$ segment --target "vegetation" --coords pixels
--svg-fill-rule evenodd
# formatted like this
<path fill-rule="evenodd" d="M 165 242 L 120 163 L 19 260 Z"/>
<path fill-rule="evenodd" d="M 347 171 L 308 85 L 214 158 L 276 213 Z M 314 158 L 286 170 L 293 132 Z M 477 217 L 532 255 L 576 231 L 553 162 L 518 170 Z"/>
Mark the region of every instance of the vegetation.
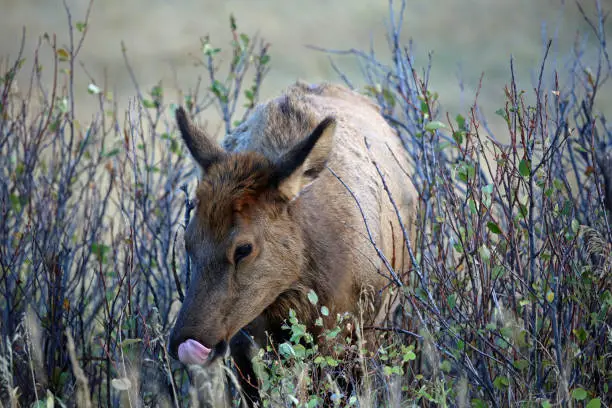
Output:
<path fill-rule="evenodd" d="M 392 60 L 380 62 L 373 51 L 347 50 L 361 64 L 368 86 L 361 90 L 372 97 L 399 134 L 415 165 L 406 171 L 419 190 L 418 240 L 407 244 L 414 260 L 413 280 L 389 287 L 404 299 L 394 327 L 362 327 L 356 316 L 338 316 L 338 327 L 322 334 L 336 345 L 331 355 L 322 353 L 294 315 L 286 316 L 292 341 L 262 350 L 255 359 L 268 406 L 321 406 L 325 400 L 340 406 L 585 406 L 590 408 L 610 405 L 612 378 L 612 219 L 611 156 L 603 153 L 612 147 L 612 133 L 597 106 L 597 96 L 611 73 L 602 10 L 595 17 L 584 14 L 601 46 L 596 58 L 587 59 L 578 45 L 562 73 L 548 67 L 549 41 L 533 85 L 521 89 L 510 59 L 508 84 L 497 112 L 508 126 L 506 135 L 492 134 L 476 100 L 468 111 L 442 118 L 427 67 L 420 73 L 409 49 L 399 41 L 405 3 L 398 12 L 391 3 L 389 42 Z M 67 9 L 70 42 L 63 47 L 51 36 L 42 36 L 40 48 L 54 51 L 54 65 L 42 67 L 35 52 L 30 83 L 18 89 L 15 76 L 26 66 L 23 53 L 3 64 L 0 79 L 0 400 L 1 406 L 195 406 L 198 400 L 214 405 L 239 405 L 231 360 L 211 371 L 188 369 L 169 358 L 165 341 L 191 271 L 182 251 L 181 232 L 189 217 L 196 172 L 173 124 L 173 104 L 166 99 L 162 84 L 144 92 L 134 77 L 137 99 L 126 111 L 120 111 L 107 88 L 92 78 L 88 90 L 99 102 L 99 115 L 87 124 L 76 120 L 74 74 L 89 21 L 75 22 Z M 267 43 L 240 32 L 231 18 L 230 61 L 221 65 L 216 39 L 202 39 L 202 69 L 205 76 L 180 101 L 194 117 L 206 109 L 217 108 L 227 133 L 254 108 L 270 62 Z M 362 344 L 338 336 L 340 326 L 351 323 L 363 331 L 379 332 L 383 345 L 373 355 L 362 351 Z M 365 366 L 363 382 L 353 395 L 341 395 L 335 381 L 340 375 L 353 382 L 351 371 L 337 372 L 343 357 Z M 329 312 L 313 292 L 309 297 L 325 316 Z M 42 74 L 51 71 L 54 85 L 45 89 Z M 314 371 L 323 373 L 324 382 L 312 382 Z M 338 72 L 351 87 L 351 79 Z"/>

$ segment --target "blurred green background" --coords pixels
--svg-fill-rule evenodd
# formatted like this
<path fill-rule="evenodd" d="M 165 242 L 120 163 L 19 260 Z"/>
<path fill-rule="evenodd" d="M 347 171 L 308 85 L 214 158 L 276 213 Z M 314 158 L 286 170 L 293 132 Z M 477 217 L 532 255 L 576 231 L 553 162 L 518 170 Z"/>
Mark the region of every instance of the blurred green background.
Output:
<path fill-rule="evenodd" d="M 226 48 L 231 39 L 227 22 L 231 12 L 236 16 L 239 30 L 251 34 L 257 32 L 271 44 L 271 71 L 263 86 L 263 97 L 273 96 L 298 78 L 309 81 L 338 80 L 325 54 L 306 48 L 307 44 L 336 49 L 368 49 L 371 42 L 382 60 L 389 60 L 385 36 L 390 4 L 384 0 L 222 0 L 95 0 L 91 16 L 88 35 L 79 58 L 100 85 L 106 72 L 107 81 L 121 107 L 125 108 L 134 91 L 121 54 L 121 40 L 125 42 L 132 67 L 143 89 L 149 89 L 161 79 L 169 102 L 177 102 L 176 89 L 194 87 L 198 74 L 205 74 L 190 55 L 200 54 L 200 37 L 209 34 L 214 45 Z M 453 116 L 471 105 L 480 74 L 484 73 L 483 87 L 479 100 L 495 130 L 502 122 L 491 113 L 503 105 L 503 88 L 509 78 L 509 57 L 514 54 L 520 87 L 528 89 L 543 54 L 543 38 L 558 35 L 558 42 L 553 43 L 551 64 L 561 68 L 575 44 L 586 42 L 592 51 L 596 40 L 581 16 L 575 2 L 559 0 L 408 0 L 403 28 L 403 40 L 414 40 L 417 67 L 426 66 L 428 52 L 433 51 L 432 89 L 439 92 L 443 108 Z M 67 19 L 61 0 L 0 0 L 0 57 L 16 56 L 23 26 L 27 27 L 26 56 L 30 62 L 38 37 L 45 32 L 56 33 L 60 44 L 67 42 Z M 87 93 L 88 77 L 79 68 L 76 98 L 79 118 L 86 120 L 97 110 L 95 97 Z M 359 67 L 352 57 L 335 58 L 356 85 L 361 85 Z M 67 0 L 75 21 L 83 20 L 89 0 Z M 604 92 L 600 96 L 600 109 L 607 110 L 612 106 L 612 93 Z M 51 81 L 50 55 L 43 53 L 40 58 L 48 67 L 44 81 Z M 595 0 L 581 1 L 588 13 L 594 13 Z M 611 9 L 612 1 L 606 0 L 601 3 L 605 13 Z M 19 83 L 21 91 L 26 85 L 23 74 Z M 215 111 L 205 114 L 214 119 Z M 461 90 L 459 78 L 464 82 Z"/>

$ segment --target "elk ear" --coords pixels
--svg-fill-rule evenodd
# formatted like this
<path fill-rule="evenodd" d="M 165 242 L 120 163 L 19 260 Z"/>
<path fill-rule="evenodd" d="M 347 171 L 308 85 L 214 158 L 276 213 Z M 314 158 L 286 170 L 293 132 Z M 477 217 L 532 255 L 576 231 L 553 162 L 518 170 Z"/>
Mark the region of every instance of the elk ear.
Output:
<path fill-rule="evenodd" d="M 271 179 L 272 186 L 278 188 L 282 194 L 290 201 L 296 198 L 304 188 L 314 180 L 325 167 L 332 148 L 334 135 L 336 128 L 336 119 L 330 116 L 321 121 L 311 134 L 300 142 L 290 150 L 281 156 L 276 163 L 274 172 Z"/>
<path fill-rule="evenodd" d="M 201 167 L 203 172 L 206 172 L 210 165 L 221 159 L 226 154 L 221 147 L 210 138 L 207 134 L 192 123 L 183 107 L 176 108 L 175 116 L 181 135 L 191 154 L 196 161 Z"/>

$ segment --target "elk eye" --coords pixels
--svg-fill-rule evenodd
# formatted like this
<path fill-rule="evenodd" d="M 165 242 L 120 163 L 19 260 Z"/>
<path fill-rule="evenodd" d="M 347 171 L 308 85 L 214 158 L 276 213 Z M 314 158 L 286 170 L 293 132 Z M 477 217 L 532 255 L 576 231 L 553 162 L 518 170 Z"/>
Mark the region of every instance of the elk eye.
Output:
<path fill-rule="evenodd" d="M 237 265 L 240 261 L 248 256 L 252 251 L 252 245 L 250 244 L 244 244 L 239 246 L 235 249 L 234 256 L 234 264 Z"/>

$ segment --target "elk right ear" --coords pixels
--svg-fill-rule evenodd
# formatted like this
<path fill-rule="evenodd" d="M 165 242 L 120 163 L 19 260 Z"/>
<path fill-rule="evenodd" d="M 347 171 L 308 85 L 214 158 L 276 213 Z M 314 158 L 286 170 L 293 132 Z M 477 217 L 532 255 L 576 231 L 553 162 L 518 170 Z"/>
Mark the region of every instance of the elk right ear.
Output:
<path fill-rule="evenodd" d="M 181 135 L 191 154 L 196 161 L 201 167 L 203 172 L 206 172 L 210 165 L 222 159 L 225 153 L 221 147 L 210 138 L 207 134 L 192 123 L 183 107 L 176 108 L 175 116 Z"/>
<path fill-rule="evenodd" d="M 290 201 L 296 198 L 306 186 L 317 178 L 320 173 L 325 167 L 332 149 L 334 136 L 337 125 L 336 119 L 332 116 L 328 116 L 320 122 L 310 135 L 303 139 L 281 157 L 278 160 L 275 165 L 275 170 L 270 179 L 270 185 L 278 188 L 282 195 Z"/>

